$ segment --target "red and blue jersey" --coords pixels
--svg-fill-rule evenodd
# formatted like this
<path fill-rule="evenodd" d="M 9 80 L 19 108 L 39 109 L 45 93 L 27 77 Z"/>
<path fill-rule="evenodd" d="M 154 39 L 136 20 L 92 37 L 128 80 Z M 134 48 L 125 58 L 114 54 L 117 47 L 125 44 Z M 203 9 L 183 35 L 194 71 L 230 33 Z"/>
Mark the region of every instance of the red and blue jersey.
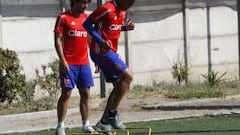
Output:
<path fill-rule="evenodd" d="M 109 1 L 97 8 L 89 17 L 91 19 L 92 19 L 95 25 L 95 28 L 101 37 L 110 44 L 113 51 L 116 52 L 118 49 L 118 42 L 120 35 L 122 27 L 123 26 L 126 13 L 126 11 L 123 11 L 118 9 L 115 1 L 113 0 L 111 1 Z M 94 39 L 93 39 L 90 45 L 91 52 L 97 53 L 101 53 L 105 52 L 103 48 L 100 47 Z"/>
<path fill-rule="evenodd" d="M 54 32 L 63 34 L 63 53 L 65 58 L 68 63 L 68 64 L 77 65 L 85 65 L 89 64 L 88 53 L 88 47 L 87 43 L 88 35 L 87 31 L 85 30 L 82 24 L 86 19 L 88 17 L 87 14 L 83 13 L 78 16 L 73 15 L 71 11 L 67 11 L 67 12 L 60 14 L 57 18 L 55 26 Z"/>

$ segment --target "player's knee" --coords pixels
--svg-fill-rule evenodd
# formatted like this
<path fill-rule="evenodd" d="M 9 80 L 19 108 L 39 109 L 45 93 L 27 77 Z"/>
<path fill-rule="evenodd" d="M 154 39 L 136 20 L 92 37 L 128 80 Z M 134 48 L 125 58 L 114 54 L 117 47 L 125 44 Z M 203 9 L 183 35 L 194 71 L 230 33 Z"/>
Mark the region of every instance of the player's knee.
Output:
<path fill-rule="evenodd" d="M 89 104 L 90 102 L 90 96 L 88 95 L 81 95 L 80 102 L 80 104 Z"/>
<path fill-rule="evenodd" d="M 125 72 L 124 79 L 126 81 L 129 83 L 131 83 L 133 79 L 133 76 L 131 72 L 130 71 L 126 71 L 128 72 Z"/>
<path fill-rule="evenodd" d="M 81 99 L 85 100 L 89 100 L 90 96 L 89 90 L 87 89 L 80 89 L 80 93 Z"/>
<path fill-rule="evenodd" d="M 129 82 L 132 82 L 133 78 L 133 74 L 131 72 L 128 74 L 128 78 Z"/>
<path fill-rule="evenodd" d="M 89 100 L 90 99 L 90 95 L 88 94 L 84 94 L 80 95 L 81 97 L 81 99 L 85 100 Z"/>
<path fill-rule="evenodd" d="M 61 97 L 63 100 L 69 100 L 71 96 L 71 90 L 63 89 L 63 91 Z"/>

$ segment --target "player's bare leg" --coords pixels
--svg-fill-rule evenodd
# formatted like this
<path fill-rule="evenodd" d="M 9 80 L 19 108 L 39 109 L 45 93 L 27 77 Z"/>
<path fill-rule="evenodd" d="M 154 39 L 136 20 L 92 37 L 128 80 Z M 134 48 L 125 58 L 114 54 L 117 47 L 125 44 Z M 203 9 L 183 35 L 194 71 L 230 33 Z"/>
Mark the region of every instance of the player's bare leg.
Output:
<path fill-rule="evenodd" d="M 64 89 L 63 88 L 62 93 L 58 101 L 57 108 L 58 122 L 63 122 L 65 120 L 66 116 L 69 103 L 69 98 L 70 100 L 72 90 L 66 89 Z"/>
<path fill-rule="evenodd" d="M 126 69 L 120 76 L 119 80 L 118 80 L 113 83 L 114 87 L 114 88 L 109 98 L 110 102 L 109 100 L 110 104 L 107 107 L 108 110 L 118 110 L 119 105 L 122 99 L 126 93 L 129 89 L 129 87 L 133 77 L 132 78 L 132 73 L 128 70 L 130 69 Z"/>
<path fill-rule="evenodd" d="M 64 121 L 66 117 L 68 107 L 69 103 L 69 98 L 70 100 L 72 90 L 68 89 L 64 89 L 63 87 L 61 95 L 58 101 L 57 108 L 58 121 L 58 125 L 56 131 L 56 135 L 65 135 L 64 126 Z"/>
<path fill-rule="evenodd" d="M 121 101 L 124 96 L 128 90 L 131 82 L 132 80 L 132 73 L 128 70 L 130 69 L 126 69 L 120 76 L 119 80 L 118 80 L 113 83 L 114 87 L 114 88 L 109 97 L 105 110 L 104 114 L 101 120 L 104 123 L 109 123 L 114 128 L 125 128 L 125 127 L 121 122 L 119 119 L 118 112 L 118 108 Z"/>
<path fill-rule="evenodd" d="M 79 91 L 80 95 L 81 96 L 79 105 L 80 111 L 82 118 L 82 130 L 85 132 L 93 132 L 94 130 L 90 125 L 89 119 L 91 110 L 90 105 L 90 89 L 88 88 L 84 89 L 80 89 Z"/>

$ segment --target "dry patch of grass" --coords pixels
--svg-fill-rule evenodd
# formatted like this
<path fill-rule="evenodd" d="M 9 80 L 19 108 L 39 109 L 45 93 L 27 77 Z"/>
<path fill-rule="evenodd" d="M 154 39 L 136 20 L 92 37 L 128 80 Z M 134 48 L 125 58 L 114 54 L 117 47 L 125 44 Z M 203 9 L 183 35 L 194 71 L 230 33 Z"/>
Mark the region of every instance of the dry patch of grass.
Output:
<path fill-rule="evenodd" d="M 162 83 L 156 83 L 151 86 L 144 86 L 138 85 L 133 87 L 129 92 L 127 97 L 131 99 L 137 98 L 156 97 L 161 97 L 163 96 L 168 98 L 181 99 L 203 98 L 224 98 L 225 96 L 232 95 L 240 94 L 240 82 L 238 81 L 232 81 L 230 82 L 224 82 L 216 86 L 212 87 L 209 86 L 204 83 L 190 83 L 187 85 L 181 85 Z"/>

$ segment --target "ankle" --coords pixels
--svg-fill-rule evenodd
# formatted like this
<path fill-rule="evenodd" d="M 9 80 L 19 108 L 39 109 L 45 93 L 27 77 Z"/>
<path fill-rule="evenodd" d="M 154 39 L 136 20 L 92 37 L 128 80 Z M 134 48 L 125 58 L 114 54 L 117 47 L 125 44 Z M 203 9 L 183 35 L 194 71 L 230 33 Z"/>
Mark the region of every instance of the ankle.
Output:
<path fill-rule="evenodd" d="M 107 120 L 106 120 L 102 118 L 100 121 L 102 124 L 108 124 Z"/>
<path fill-rule="evenodd" d="M 64 122 L 58 122 L 57 128 L 64 128 L 65 127 Z"/>
<path fill-rule="evenodd" d="M 90 121 L 88 120 L 83 120 L 82 122 L 82 126 L 89 126 L 90 125 Z"/>
<path fill-rule="evenodd" d="M 116 116 L 118 112 L 115 110 L 109 110 L 108 114 L 110 118 L 111 117 L 115 117 Z"/>

